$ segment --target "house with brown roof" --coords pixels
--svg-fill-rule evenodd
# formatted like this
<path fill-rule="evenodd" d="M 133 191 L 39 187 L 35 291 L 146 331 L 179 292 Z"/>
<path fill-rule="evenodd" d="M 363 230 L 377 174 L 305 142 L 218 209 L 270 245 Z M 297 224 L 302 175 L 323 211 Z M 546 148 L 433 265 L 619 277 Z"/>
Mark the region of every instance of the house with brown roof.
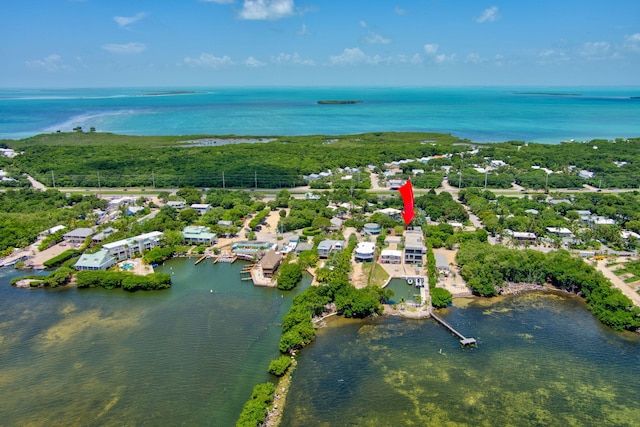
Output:
<path fill-rule="evenodd" d="M 282 255 L 279 253 L 272 250 L 267 252 L 260 262 L 263 272 L 264 277 L 273 277 L 282 260 Z"/>

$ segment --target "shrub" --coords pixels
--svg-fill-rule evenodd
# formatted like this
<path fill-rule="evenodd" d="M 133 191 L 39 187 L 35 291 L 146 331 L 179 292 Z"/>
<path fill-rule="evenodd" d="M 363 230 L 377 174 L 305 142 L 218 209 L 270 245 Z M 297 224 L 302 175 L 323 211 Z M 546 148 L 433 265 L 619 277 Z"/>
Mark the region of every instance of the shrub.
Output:
<path fill-rule="evenodd" d="M 254 387 L 251 398 L 244 405 L 241 413 L 236 423 L 236 427 L 256 427 L 265 421 L 268 410 L 269 404 L 273 401 L 273 397 L 275 392 L 275 385 L 270 382 L 258 384 Z"/>
<path fill-rule="evenodd" d="M 63 263 L 71 258 L 80 254 L 81 252 L 73 249 L 69 249 L 50 259 L 42 263 L 45 267 L 50 268 L 57 266 Z"/>
<path fill-rule="evenodd" d="M 451 292 L 443 288 L 436 288 L 431 289 L 432 305 L 436 308 L 443 308 L 449 305 L 452 301 L 452 296 Z"/>
<path fill-rule="evenodd" d="M 290 357 L 282 354 L 279 358 L 272 360 L 268 368 L 268 372 L 274 375 L 279 377 L 285 374 L 292 362 Z"/>
<path fill-rule="evenodd" d="M 277 285 L 278 289 L 285 290 L 290 290 L 296 287 L 302 278 L 302 269 L 299 264 L 295 263 L 290 263 L 284 265 L 280 267 L 280 273 L 277 280 Z"/>

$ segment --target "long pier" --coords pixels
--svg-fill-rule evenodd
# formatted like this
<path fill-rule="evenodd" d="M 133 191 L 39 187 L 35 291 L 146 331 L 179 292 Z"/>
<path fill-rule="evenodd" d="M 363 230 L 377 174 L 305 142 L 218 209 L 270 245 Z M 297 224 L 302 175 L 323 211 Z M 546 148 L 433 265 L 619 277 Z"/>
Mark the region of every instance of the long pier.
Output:
<path fill-rule="evenodd" d="M 452 326 L 441 318 L 432 312 L 431 315 L 436 321 L 442 325 L 452 333 L 458 337 L 462 346 L 467 346 L 476 345 L 476 341 L 475 338 L 467 338 L 459 332 Z"/>

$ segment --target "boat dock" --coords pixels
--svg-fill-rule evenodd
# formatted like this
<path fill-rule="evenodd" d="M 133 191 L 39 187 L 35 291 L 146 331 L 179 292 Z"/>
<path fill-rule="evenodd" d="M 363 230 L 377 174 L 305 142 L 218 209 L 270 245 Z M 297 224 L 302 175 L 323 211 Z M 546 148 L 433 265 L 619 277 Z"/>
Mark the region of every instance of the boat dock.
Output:
<path fill-rule="evenodd" d="M 452 326 L 441 318 L 432 312 L 431 315 L 432 318 L 442 325 L 452 333 L 458 337 L 460 341 L 460 343 L 463 347 L 470 346 L 478 344 L 477 343 L 475 338 L 467 338 L 459 332 Z"/>
<path fill-rule="evenodd" d="M 200 258 L 195 261 L 194 265 L 197 265 L 209 256 L 205 255 L 202 255 Z"/>
<path fill-rule="evenodd" d="M 214 259 L 214 263 L 222 262 L 229 263 L 234 263 L 237 259 L 238 258 L 235 254 L 226 252 L 219 255 Z"/>

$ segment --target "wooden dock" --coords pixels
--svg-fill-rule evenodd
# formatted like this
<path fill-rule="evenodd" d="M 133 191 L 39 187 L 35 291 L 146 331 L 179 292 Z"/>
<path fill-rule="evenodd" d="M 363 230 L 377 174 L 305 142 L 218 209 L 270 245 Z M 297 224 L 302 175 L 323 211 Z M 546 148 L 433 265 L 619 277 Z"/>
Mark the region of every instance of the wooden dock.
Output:
<path fill-rule="evenodd" d="M 205 259 L 207 258 L 207 255 L 202 255 L 200 258 L 195 261 L 194 265 L 197 265 Z"/>
<path fill-rule="evenodd" d="M 466 347 L 467 346 L 477 345 L 475 338 L 467 338 L 459 332 L 452 326 L 441 318 L 432 312 L 431 314 L 432 318 L 442 325 L 452 333 L 458 337 L 462 346 Z"/>

